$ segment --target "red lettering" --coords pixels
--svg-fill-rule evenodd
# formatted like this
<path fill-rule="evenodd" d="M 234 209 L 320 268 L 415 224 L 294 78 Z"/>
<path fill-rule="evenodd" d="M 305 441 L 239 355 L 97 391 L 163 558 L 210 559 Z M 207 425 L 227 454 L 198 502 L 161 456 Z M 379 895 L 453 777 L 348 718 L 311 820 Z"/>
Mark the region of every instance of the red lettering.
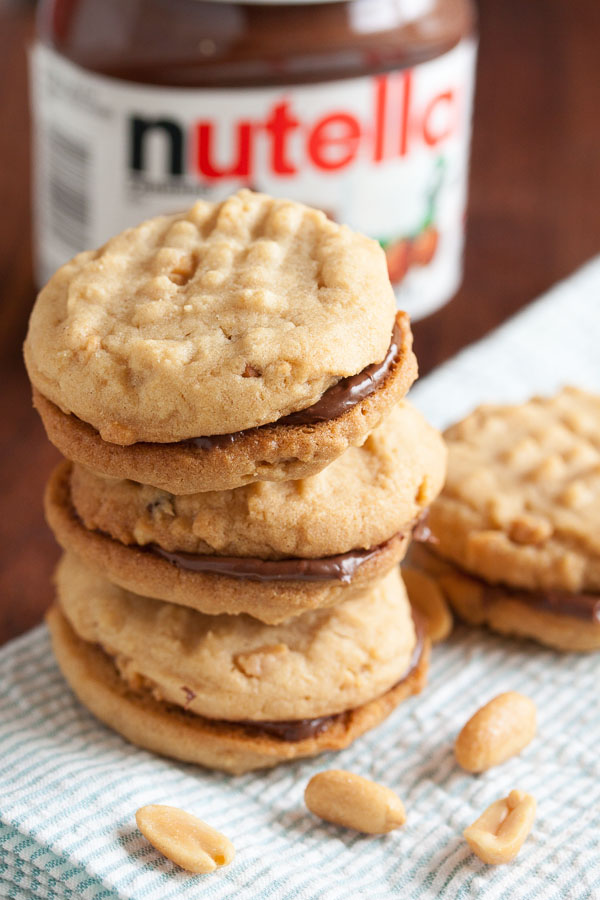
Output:
<path fill-rule="evenodd" d="M 412 94 L 412 70 L 410 69 L 401 74 L 401 113 L 399 154 L 402 158 L 408 154 L 408 146 L 411 102 Z"/>
<path fill-rule="evenodd" d="M 265 129 L 272 135 L 271 163 L 274 173 L 281 175 L 293 175 L 297 173 L 297 169 L 287 155 L 287 140 L 289 133 L 300 126 L 299 120 L 290 115 L 288 111 L 289 106 L 286 100 L 273 108 L 272 113 L 265 123 Z"/>
<path fill-rule="evenodd" d="M 386 116 L 387 90 L 388 78 L 384 75 L 376 78 L 375 116 L 374 141 L 374 161 L 379 162 L 384 160 L 386 128 Z"/>
<path fill-rule="evenodd" d="M 229 167 L 222 167 L 218 168 L 212 159 L 212 147 L 214 135 L 215 123 L 204 122 L 198 123 L 196 127 L 197 141 L 197 167 L 199 172 L 206 177 L 214 179 L 225 178 L 249 178 L 251 169 L 252 127 L 251 122 L 241 121 L 237 125 L 237 138 L 233 146 L 234 152 L 234 160 Z"/>
<path fill-rule="evenodd" d="M 358 150 L 361 132 L 360 124 L 355 117 L 347 113 L 337 112 L 323 118 L 316 123 L 309 137 L 308 144 L 308 154 L 314 165 L 323 170 L 330 171 L 341 169 L 348 165 L 354 158 Z"/>
<path fill-rule="evenodd" d="M 434 97 L 427 105 L 424 112 L 422 128 L 424 140 L 428 146 L 434 146 L 451 135 L 455 129 L 456 121 L 455 94 L 451 89 Z M 436 116 L 441 119 L 441 123 L 434 121 Z M 446 108 L 444 116 L 444 106 Z"/>
<path fill-rule="evenodd" d="M 218 121 L 203 120 L 194 127 L 194 143 L 195 167 L 198 175 L 207 179 L 236 179 L 251 183 L 254 175 L 255 135 L 265 131 L 269 170 L 277 176 L 298 176 L 311 165 L 318 170 L 329 172 L 338 171 L 352 164 L 359 154 L 362 141 L 369 142 L 364 154 L 371 153 L 372 163 L 380 163 L 396 153 L 399 158 L 410 156 L 417 141 L 431 149 L 451 136 L 458 126 L 457 90 L 449 89 L 434 96 L 423 106 L 415 108 L 413 70 L 408 69 L 401 72 L 376 76 L 372 82 L 372 112 L 366 121 L 361 121 L 350 111 L 336 110 L 311 123 L 293 113 L 294 94 L 280 98 L 267 112 L 264 121 L 241 120 L 228 125 L 226 134 L 222 135 L 216 130 L 225 126 Z M 302 135 L 307 135 L 302 154 L 294 159 L 294 141 Z M 224 162 L 216 159 L 221 148 L 226 157 Z M 218 136 L 229 139 L 218 142 Z"/>

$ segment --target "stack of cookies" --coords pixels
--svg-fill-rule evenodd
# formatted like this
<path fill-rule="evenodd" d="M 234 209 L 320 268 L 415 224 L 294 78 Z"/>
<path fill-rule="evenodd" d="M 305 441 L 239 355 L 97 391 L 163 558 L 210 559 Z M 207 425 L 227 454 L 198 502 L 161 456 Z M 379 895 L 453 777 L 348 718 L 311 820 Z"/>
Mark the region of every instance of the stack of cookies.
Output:
<path fill-rule="evenodd" d="M 442 488 L 446 453 L 440 437 L 403 398 L 417 374 L 408 319 L 396 311 L 382 250 L 376 243 L 299 204 L 241 190 L 219 206 L 200 201 L 188 213 L 151 220 L 112 239 L 99 251 L 82 253 L 56 273 L 38 297 L 24 350 L 37 408 L 51 440 L 67 458 L 51 476 L 46 495 L 47 518 L 65 552 L 56 573 L 57 601 L 48 618 L 58 662 L 76 694 L 92 712 L 136 744 L 178 758 L 237 773 L 344 746 L 383 719 L 404 698 L 421 690 L 426 676 L 428 643 L 410 608 L 398 566 L 421 514 Z"/>

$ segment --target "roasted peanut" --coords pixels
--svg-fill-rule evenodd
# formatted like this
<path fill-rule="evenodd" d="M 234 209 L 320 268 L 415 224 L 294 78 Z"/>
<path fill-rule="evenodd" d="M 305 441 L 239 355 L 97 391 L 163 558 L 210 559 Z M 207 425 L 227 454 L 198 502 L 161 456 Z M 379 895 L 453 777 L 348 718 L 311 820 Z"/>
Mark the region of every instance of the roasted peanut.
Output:
<path fill-rule="evenodd" d="M 536 812 L 536 801 L 532 796 L 521 791 L 513 789 L 508 796 L 491 804 L 478 819 L 464 830 L 463 834 L 472 851 L 486 864 L 500 864 L 510 862 L 518 853 L 531 830 Z"/>
<path fill-rule="evenodd" d="M 476 712 L 463 727 L 455 742 L 455 757 L 460 766 L 468 772 L 479 773 L 503 762 L 522 751 L 531 741 L 536 734 L 537 718 L 536 707 L 532 700 L 517 692 L 511 691 L 498 695 Z"/>
<path fill-rule="evenodd" d="M 452 631 L 453 619 L 450 609 L 442 592 L 435 580 L 420 570 L 402 566 L 402 576 L 411 604 L 425 617 L 428 634 L 433 644 L 445 639 Z"/>
<path fill-rule="evenodd" d="M 234 859 L 235 851 L 229 839 L 196 817 L 178 808 L 164 805 L 147 805 L 136 811 L 136 821 L 139 829 L 151 844 L 166 857 L 181 867 L 193 873 L 207 873 L 230 863 Z"/>
<path fill-rule="evenodd" d="M 370 834 L 386 833 L 404 824 L 406 817 L 402 801 L 391 789 L 356 774 L 341 770 L 328 770 L 313 776 L 306 787 L 304 796 L 307 807 L 316 815 L 329 822 Z"/>

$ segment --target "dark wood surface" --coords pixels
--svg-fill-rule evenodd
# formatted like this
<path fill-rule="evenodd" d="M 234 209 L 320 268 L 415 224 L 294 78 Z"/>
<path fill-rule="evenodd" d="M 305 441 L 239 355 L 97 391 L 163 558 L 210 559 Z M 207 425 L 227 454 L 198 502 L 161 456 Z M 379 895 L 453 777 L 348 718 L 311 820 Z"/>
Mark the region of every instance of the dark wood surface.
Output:
<path fill-rule="evenodd" d="M 480 0 L 480 44 L 464 286 L 454 301 L 439 313 L 415 326 L 416 347 L 422 374 L 486 332 L 600 250 L 600 115 L 600 4 L 595 0 Z M 59 553 L 42 519 L 41 498 L 44 482 L 58 454 L 51 448 L 34 413 L 19 352 L 33 298 L 30 253 L 29 134 L 26 47 L 33 33 L 32 5 L 0 0 L 0 268 L 1 414 L 2 506 L 0 517 L 0 643 L 37 624 L 52 598 L 51 571 Z"/>

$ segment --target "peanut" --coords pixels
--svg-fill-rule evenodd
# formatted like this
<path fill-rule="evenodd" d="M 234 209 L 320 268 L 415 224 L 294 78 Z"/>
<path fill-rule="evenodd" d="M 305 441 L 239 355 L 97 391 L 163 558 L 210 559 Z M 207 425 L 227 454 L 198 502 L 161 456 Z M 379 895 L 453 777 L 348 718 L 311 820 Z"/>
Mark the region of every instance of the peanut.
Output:
<path fill-rule="evenodd" d="M 154 847 L 166 857 L 181 867 L 193 873 L 207 873 L 230 863 L 234 858 L 235 850 L 228 838 L 194 816 L 178 808 L 164 805 L 147 805 L 136 811 L 136 822 L 141 832 Z"/>
<path fill-rule="evenodd" d="M 435 580 L 420 570 L 402 566 L 402 577 L 411 603 L 425 618 L 428 633 L 432 643 L 437 643 L 445 639 L 452 632 L 453 618 L 443 593 Z"/>
<path fill-rule="evenodd" d="M 478 819 L 464 830 L 463 834 L 472 851 L 485 863 L 497 865 L 512 861 L 520 850 L 532 827 L 536 811 L 536 801 L 532 796 L 518 790 L 513 790 L 507 797 L 496 801 L 487 808 Z"/>
<path fill-rule="evenodd" d="M 305 790 L 304 796 L 307 807 L 316 815 L 329 822 L 370 834 L 386 833 L 404 824 L 406 817 L 402 801 L 391 789 L 356 774 L 341 770 L 330 770 L 319 773 L 311 778 Z"/>
<path fill-rule="evenodd" d="M 455 757 L 460 766 L 468 772 L 479 773 L 503 762 L 522 751 L 531 741 L 536 734 L 537 720 L 536 707 L 532 700 L 517 692 L 511 691 L 498 695 L 476 712 L 463 727 L 455 742 Z"/>

